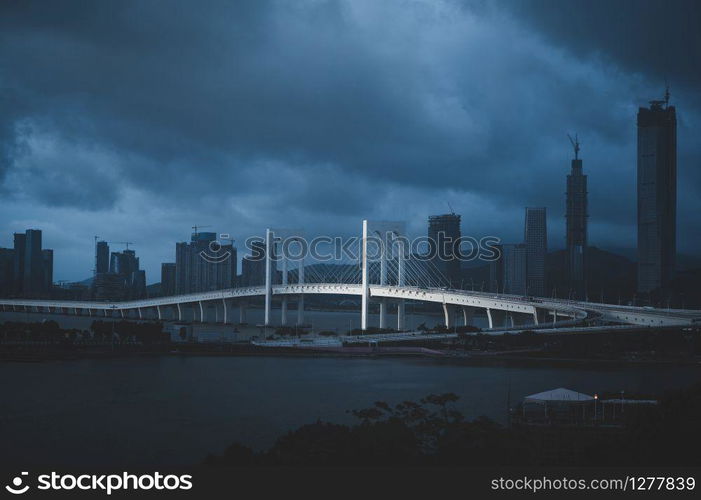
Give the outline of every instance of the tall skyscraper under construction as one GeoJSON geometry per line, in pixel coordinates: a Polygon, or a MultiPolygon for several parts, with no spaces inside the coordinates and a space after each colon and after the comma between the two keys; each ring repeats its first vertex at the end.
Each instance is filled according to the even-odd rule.
{"type": "Polygon", "coordinates": [[[637,117],[638,139],[637,170],[638,265],[638,292],[648,292],[665,287],[673,277],[675,271],[676,249],[676,208],[677,186],[676,143],[676,111],[674,106],[669,106],[669,94],[667,90],[664,100],[652,100],[649,108],[640,108],[637,117]]]}
{"type": "Polygon", "coordinates": [[[586,253],[588,241],[587,228],[587,176],[583,174],[582,160],[578,157],[580,149],[580,145],[577,136],[573,139],[569,137],[574,149],[574,158],[571,162],[571,172],[567,177],[566,206],[566,231],[567,279],[571,290],[577,299],[584,299],[586,295],[586,253]]]}

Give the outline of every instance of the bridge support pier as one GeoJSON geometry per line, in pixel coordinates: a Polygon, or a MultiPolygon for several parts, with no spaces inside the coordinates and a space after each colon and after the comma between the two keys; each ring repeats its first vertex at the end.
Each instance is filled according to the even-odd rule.
{"type": "MultiPolygon", "coordinates": [[[[304,322],[304,295],[300,294],[298,297],[297,316],[297,325],[301,326],[304,322]]],[[[299,262],[298,271],[298,284],[304,284],[305,280],[304,276],[305,266],[304,261],[302,258],[299,262]]]]}
{"type": "MultiPolygon", "coordinates": [[[[397,264],[398,268],[397,277],[397,283],[399,287],[405,286],[405,256],[406,252],[405,247],[405,241],[402,239],[398,239],[397,258],[397,264]]],[[[405,299],[400,299],[397,306],[397,327],[398,331],[403,331],[405,328],[405,299]]]]}
{"type": "Polygon", "coordinates": [[[179,303],[177,303],[178,319],[178,321],[182,321],[182,311],[181,304],[179,303]]]}
{"type": "Polygon", "coordinates": [[[206,322],[204,320],[204,310],[203,306],[202,301],[198,301],[200,313],[200,322],[202,323],[206,322]]]}
{"type": "Polygon", "coordinates": [[[379,329],[383,329],[387,328],[387,304],[385,298],[381,298],[379,305],[379,329]]]}
{"type": "Polygon", "coordinates": [[[241,301],[239,304],[239,323],[243,324],[247,322],[246,319],[247,305],[245,302],[241,301]]]}
{"type": "Polygon", "coordinates": [[[474,309],[473,307],[463,306],[462,309],[464,324],[464,326],[468,326],[472,324],[473,323],[474,313],[474,309]]]}
{"type": "Polygon", "coordinates": [[[223,324],[225,324],[225,326],[228,322],[228,306],[225,298],[222,299],[223,315],[223,324]]]}
{"type": "Polygon", "coordinates": [[[304,324],[304,296],[305,295],[301,294],[298,296],[297,317],[297,325],[300,326],[304,324]]]}
{"type": "Polygon", "coordinates": [[[446,328],[450,329],[454,327],[454,318],[455,306],[449,304],[443,303],[444,319],[446,328]]]}
{"type": "MultiPolygon", "coordinates": [[[[288,285],[288,270],[287,266],[288,262],[284,244],[282,247],[282,285],[284,286],[288,285]]],[[[287,325],[288,299],[288,295],[283,295],[281,301],[281,325],[283,326],[287,325]]]]}
{"type": "MultiPolygon", "coordinates": [[[[380,285],[383,286],[387,284],[387,254],[388,248],[387,235],[386,233],[382,234],[378,232],[378,236],[380,239],[380,246],[381,244],[380,253],[380,285]]],[[[379,326],[381,330],[387,328],[387,302],[386,298],[381,298],[379,306],[379,326]]]]}
{"type": "Polygon", "coordinates": [[[362,230],[361,259],[362,287],[361,298],[361,329],[365,331],[368,327],[369,286],[367,247],[368,245],[368,221],[363,219],[362,230]]]}
{"type": "Polygon", "coordinates": [[[271,323],[272,293],[272,260],[273,240],[272,242],[273,235],[271,229],[266,229],[266,238],[265,240],[266,244],[265,267],[265,302],[264,325],[268,327],[271,323]]]}
{"type": "Polygon", "coordinates": [[[507,316],[505,311],[491,309],[487,307],[487,314],[489,326],[490,329],[501,327],[505,327],[506,323],[507,316]]]}

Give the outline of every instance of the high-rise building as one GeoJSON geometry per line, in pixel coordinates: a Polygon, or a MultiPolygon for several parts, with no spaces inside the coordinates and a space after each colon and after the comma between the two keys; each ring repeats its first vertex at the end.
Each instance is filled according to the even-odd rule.
{"type": "Polygon", "coordinates": [[[189,243],[182,242],[176,244],[175,283],[176,294],[183,294],[232,288],[235,284],[237,269],[237,252],[233,244],[222,245],[218,242],[216,233],[206,232],[200,232],[191,234],[191,239],[189,243]]]}
{"type": "Polygon", "coordinates": [[[503,293],[518,295],[524,295],[526,292],[527,268],[527,252],[525,244],[507,244],[502,246],[503,277],[504,281],[503,293]]]}
{"type": "Polygon", "coordinates": [[[116,274],[106,272],[108,273],[99,273],[95,275],[94,286],[94,299],[102,301],[111,301],[124,300],[127,295],[122,277],[116,274]]]}
{"type": "MultiPolygon", "coordinates": [[[[241,286],[261,286],[265,284],[265,264],[266,246],[264,241],[253,241],[251,244],[251,256],[243,256],[242,264],[241,286]]],[[[276,262],[274,260],[272,263],[274,270],[276,262]]]]}
{"type": "Polygon", "coordinates": [[[176,263],[162,263],[161,268],[161,295],[166,296],[170,296],[175,294],[176,284],[176,263]]]}
{"type": "Polygon", "coordinates": [[[28,229],[25,233],[25,245],[24,268],[23,285],[22,290],[24,295],[28,297],[39,295],[44,291],[44,278],[43,274],[44,266],[44,262],[42,254],[42,234],[41,230],[33,229],[28,229]]]}
{"type": "Polygon", "coordinates": [[[8,248],[0,248],[0,296],[6,297],[13,295],[14,291],[14,249],[8,248]]]}
{"type": "Polygon", "coordinates": [[[26,239],[26,234],[22,233],[14,233],[14,246],[13,281],[14,279],[13,291],[14,295],[18,295],[22,293],[24,282],[24,278],[26,239]]]}
{"type": "Polygon", "coordinates": [[[500,252],[499,258],[490,262],[490,277],[489,292],[502,293],[518,295],[523,295],[526,293],[527,267],[527,253],[525,244],[502,244],[497,246],[500,252]]]}
{"type": "Polygon", "coordinates": [[[118,275],[125,279],[125,284],[133,272],[139,269],[139,260],[136,256],[134,250],[125,250],[122,252],[111,252],[109,271],[110,273],[118,275]]]}
{"type": "Polygon", "coordinates": [[[433,256],[432,261],[436,268],[443,276],[447,280],[450,287],[457,288],[461,285],[461,262],[458,245],[459,245],[461,236],[461,216],[454,213],[441,215],[429,216],[428,235],[430,251],[433,256]]]}
{"type": "Polygon", "coordinates": [[[95,260],[96,258],[95,267],[96,273],[105,273],[109,272],[110,258],[110,252],[108,243],[105,241],[98,241],[96,244],[96,253],[95,260]]]}
{"type": "Polygon", "coordinates": [[[110,259],[109,274],[118,276],[126,298],[133,299],[143,298],[146,294],[145,279],[145,272],[140,269],[139,259],[136,255],[134,250],[127,249],[121,252],[112,252],[110,259]]]}
{"type": "Polygon", "coordinates": [[[534,296],[545,296],[545,260],[547,252],[547,238],[546,207],[527,207],[525,214],[525,234],[527,278],[526,283],[526,294],[534,296]]]}
{"type": "Polygon", "coordinates": [[[146,277],[145,270],[137,269],[131,273],[130,277],[130,281],[128,291],[128,297],[133,300],[137,299],[141,299],[146,297],[146,277]]]}
{"type": "Polygon", "coordinates": [[[571,290],[575,293],[577,298],[581,299],[586,296],[585,290],[587,237],[587,176],[583,174],[582,160],[578,158],[579,150],[579,141],[575,138],[572,142],[574,149],[575,157],[571,162],[571,172],[567,177],[566,206],[566,232],[567,278],[571,290]]]}
{"type": "Polygon", "coordinates": [[[42,288],[45,293],[50,293],[53,288],[53,259],[54,257],[52,249],[42,249],[42,275],[43,279],[42,288]]]}
{"type": "Polygon", "coordinates": [[[638,292],[648,292],[665,287],[674,276],[676,256],[676,209],[677,187],[676,142],[676,112],[674,106],[669,106],[669,93],[667,92],[664,100],[651,101],[649,108],[639,108],[637,119],[638,140],[637,147],[637,208],[638,230],[638,292]]]}
{"type": "MultiPolygon", "coordinates": [[[[265,284],[266,273],[265,266],[266,245],[264,241],[253,241],[251,244],[251,255],[244,256],[242,260],[242,286],[261,286],[265,284]]],[[[276,272],[276,261],[272,262],[273,275],[275,276],[276,272]]]]}

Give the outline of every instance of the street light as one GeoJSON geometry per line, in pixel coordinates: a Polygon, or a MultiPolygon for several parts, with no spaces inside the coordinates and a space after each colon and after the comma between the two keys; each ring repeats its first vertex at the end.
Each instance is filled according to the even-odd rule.
{"type": "Polygon", "coordinates": [[[595,394],[594,397],[594,421],[598,420],[597,419],[597,410],[598,394],[595,394]]]}

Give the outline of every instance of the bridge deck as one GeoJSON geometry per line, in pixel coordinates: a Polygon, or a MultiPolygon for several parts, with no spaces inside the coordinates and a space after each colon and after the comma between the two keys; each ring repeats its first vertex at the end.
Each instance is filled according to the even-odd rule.
{"type": "MultiPolygon", "coordinates": [[[[530,297],[449,289],[369,285],[370,297],[377,299],[411,300],[443,304],[447,306],[482,309],[529,315],[545,311],[554,318],[566,317],[572,320],[582,320],[596,316],[606,321],[630,324],[655,326],[697,324],[701,321],[701,310],[671,310],[530,297]]],[[[265,286],[227,289],[216,291],[120,302],[72,301],[17,299],[0,299],[0,307],[4,310],[51,308],[64,310],[113,311],[125,311],[217,301],[222,301],[265,296],[265,286]]],[[[326,283],[272,285],[272,296],[317,294],[361,296],[363,287],[358,284],[326,283]]]]}

